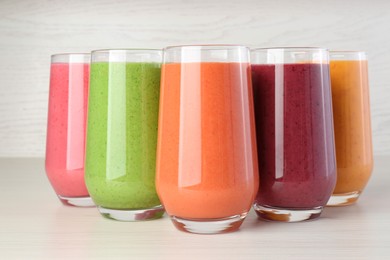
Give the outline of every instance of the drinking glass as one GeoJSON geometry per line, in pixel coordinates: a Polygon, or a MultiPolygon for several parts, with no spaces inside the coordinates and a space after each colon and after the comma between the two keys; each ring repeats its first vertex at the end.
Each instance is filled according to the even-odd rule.
{"type": "Polygon", "coordinates": [[[128,50],[101,50],[93,51],[91,57],[90,90],[88,109],[87,142],[86,151],[86,183],[91,196],[103,216],[111,219],[123,221],[138,221],[158,218],[162,216],[164,212],[155,189],[155,177],[158,113],[162,50],[136,49],[128,50]]]}
{"type": "Polygon", "coordinates": [[[250,68],[248,47],[234,46],[202,45],[204,46],[179,46],[165,48],[162,75],[160,105],[156,185],[159,196],[174,225],[180,230],[194,233],[209,234],[226,232],[238,229],[251,207],[258,188],[257,159],[250,68]]]}
{"type": "Polygon", "coordinates": [[[289,222],[301,221],[319,217],[333,190],[336,179],[336,166],[329,69],[329,55],[327,49],[315,48],[269,48],[251,50],[252,74],[254,96],[260,181],[260,187],[255,201],[254,208],[260,218],[270,220],[289,222]]]}
{"type": "Polygon", "coordinates": [[[372,139],[371,135],[370,114],[368,70],[366,53],[357,51],[330,51],[330,69],[332,93],[335,135],[337,166],[337,180],[335,189],[327,205],[334,206],[348,205],[356,202],[364,188],[368,182],[373,168],[372,139]]]}
{"type": "Polygon", "coordinates": [[[50,82],[48,116],[47,131],[46,154],[45,166],[47,175],[52,186],[61,202],[66,205],[79,206],[92,206],[94,205],[88,193],[84,179],[84,159],[86,123],[90,54],[74,53],[72,54],[56,54],[51,56],[50,82]]]}

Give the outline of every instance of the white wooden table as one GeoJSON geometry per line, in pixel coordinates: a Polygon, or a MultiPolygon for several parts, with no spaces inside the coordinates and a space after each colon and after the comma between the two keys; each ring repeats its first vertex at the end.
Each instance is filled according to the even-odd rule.
{"type": "Polygon", "coordinates": [[[160,220],[133,223],[127,222],[118,222],[106,219],[100,216],[95,208],[78,208],[63,206],[56,197],[45,175],[43,159],[0,159],[0,259],[187,259],[327,259],[390,259],[390,172],[390,157],[376,157],[374,173],[367,188],[356,205],[339,208],[326,208],[321,218],[313,221],[300,223],[277,223],[260,221],[252,211],[238,232],[219,235],[199,235],[189,234],[176,230],[166,215],[160,220]]]}

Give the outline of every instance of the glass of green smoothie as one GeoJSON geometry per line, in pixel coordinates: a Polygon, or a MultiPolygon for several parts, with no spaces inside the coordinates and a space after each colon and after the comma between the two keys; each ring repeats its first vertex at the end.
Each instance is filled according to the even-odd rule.
{"type": "Polygon", "coordinates": [[[85,177],[87,187],[91,197],[102,215],[111,219],[123,221],[139,221],[160,218],[164,213],[164,209],[160,202],[155,189],[156,153],[161,64],[162,60],[162,51],[149,49],[130,49],[126,50],[101,50],[93,51],[91,55],[90,82],[90,87],[88,107],[85,177]]]}

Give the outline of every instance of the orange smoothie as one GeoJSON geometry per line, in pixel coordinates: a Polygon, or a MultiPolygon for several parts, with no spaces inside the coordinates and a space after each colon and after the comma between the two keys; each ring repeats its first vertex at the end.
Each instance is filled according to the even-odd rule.
{"type": "Polygon", "coordinates": [[[191,219],[211,219],[222,218],[245,213],[249,211],[256,195],[259,183],[258,172],[250,68],[248,63],[189,62],[164,64],[162,68],[157,166],[156,185],[159,196],[169,215],[191,219]],[[249,87],[240,87],[245,84],[249,87]]]}
{"type": "Polygon", "coordinates": [[[370,118],[370,111],[368,83],[367,60],[331,60],[330,64],[334,121],[335,138],[336,144],[337,170],[337,183],[333,195],[340,195],[352,193],[357,194],[342,204],[354,203],[368,182],[373,168],[373,161],[370,118]]]}

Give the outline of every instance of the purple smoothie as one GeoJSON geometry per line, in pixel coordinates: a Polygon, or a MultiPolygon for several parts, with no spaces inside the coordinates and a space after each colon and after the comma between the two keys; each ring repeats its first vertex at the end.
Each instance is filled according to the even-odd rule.
{"type": "Polygon", "coordinates": [[[259,191],[255,203],[259,205],[278,208],[295,209],[307,209],[325,206],[334,188],[336,179],[336,168],[334,144],[333,124],[329,78],[329,66],[325,64],[301,64],[252,65],[252,75],[254,95],[260,181],[259,191]]]}

